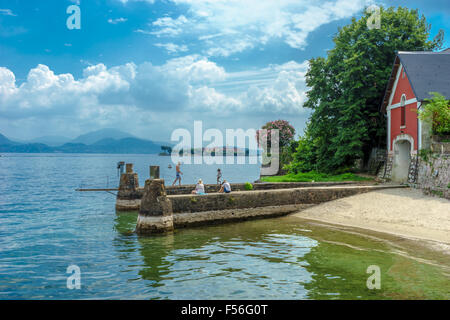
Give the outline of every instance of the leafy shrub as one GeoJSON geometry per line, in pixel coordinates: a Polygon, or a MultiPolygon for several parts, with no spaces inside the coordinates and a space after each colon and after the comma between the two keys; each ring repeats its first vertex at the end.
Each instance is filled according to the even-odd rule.
{"type": "Polygon", "coordinates": [[[429,149],[421,149],[419,152],[419,156],[424,162],[428,163],[432,154],[432,151],[429,149]]]}
{"type": "Polygon", "coordinates": [[[251,183],[247,182],[245,184],[245,190],[249,190],[247,191],[253,190],[253,185],[251,183]]]}
{"type": "Polygon", "coordinates": [[[424,121],[431,122],[432,126],[432,134],[441,135],[441,136],[450,134],[450,100],[446,100],[444,96],[436,92],[430,92],[433,98],[429,99],[424,99],[427,103],[423,105],[423,109],[419,113],[419,119],[424,121]]]}

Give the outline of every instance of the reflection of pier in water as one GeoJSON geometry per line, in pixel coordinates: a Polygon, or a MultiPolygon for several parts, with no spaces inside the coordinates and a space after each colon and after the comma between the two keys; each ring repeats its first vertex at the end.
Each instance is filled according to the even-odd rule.
{"type": "MultiPolygon", "coordinates": [[[[409,268],[413,275],[419,273],[426,277],[428,273],[448,283],[449,280],[437,274],[435,268],[425,268],[414,261],[397,253],[413,252],[413,248],[406,246],[405,241],[399,242],[397,237],[382,237],[357,233],[353,229],[326,226],[292,217],[251,221],[181,230],[165,236],[138,237],[134,234],[130,234],[135,225],[137,213],[118,213],[115,229],[122,234],[117,237],[115,245],[122,258],[127,259],[126,251],[140,252],[141,262],[133,261],[133,267],[140,265],[139,275],[152,288],[148,298],[196,298],[201,299],[212,298],[258,298],[257,290],[272,290],[280,295],[274,299],[331,299],[336,298],[353,299],[388,298],[393,295],[400,297],[402,293],[398,293],[398,286],[403,286],[403,294],[409,290],[412,296],[420,297],[420,293],[414,290],[421,278],[412,276],[406,284],[400,278],[400,268],[409,268]],[[368,265],[379,265],[382,271],[383,285],[381,290],[368,290],[365,284],[369,276],[366,272],[368,265]],[[199,288],[200,292],[194,292],[192,286],[199,288]]],[[[436,295],[446,296],[441,289],[436,295]]],[[[267,294],[259,298],[268,298],[267,294]]]]}

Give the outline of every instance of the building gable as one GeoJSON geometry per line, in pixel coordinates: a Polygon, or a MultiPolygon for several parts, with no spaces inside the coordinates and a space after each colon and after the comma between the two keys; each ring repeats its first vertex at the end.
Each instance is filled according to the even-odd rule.
{"type": "Polygon", "coordinates": [[[398,72],[401,67],[406,71],[406,75],[409,80],[409,84],[416,99],[421,102],[425,99],[430,98],[430,92],[438,92],[450,99],[450,49],[439,52],[399,52],[395,58],[391,74],[388,82],[383,100],[379,111],[385,113],[387,106],[391,104],[393,91],[395,91],[398,72]]]}

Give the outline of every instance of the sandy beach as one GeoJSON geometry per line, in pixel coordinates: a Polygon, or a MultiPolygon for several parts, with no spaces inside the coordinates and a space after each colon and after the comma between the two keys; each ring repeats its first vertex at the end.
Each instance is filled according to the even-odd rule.
{"type": "Polygon", "coordinates": [[[419,190],[406,188],[400,189],[389,189],[370,192],[340,199],[324,203],[304,210],[294,214],[293,216],[305,219],[316,220],[328,223],[354,227],[392,234],[408,238],[436,241],[441,243],[450,244],[450,200],[425,195],[419,190]]]}

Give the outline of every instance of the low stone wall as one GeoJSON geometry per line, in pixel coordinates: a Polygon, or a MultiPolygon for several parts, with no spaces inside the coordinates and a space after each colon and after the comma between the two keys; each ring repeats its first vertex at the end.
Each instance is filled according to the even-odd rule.
{"type": "MultiPolygon", "coordinates": [[[[140,201],[144,193],[144,188],[138,188],[133,189],[131,188],[123,188],[123,192],[120,188],[116,200],[116,211],[138,211],[140,207],[140,201]]],[[[253,190],[261,190],[282,189],[304,187],[317,187],[326,186],[349,185],[355,184],[355,182],[347,181],[342,182],[296,182],[274,183],[253,183],[253,190]]],[[[166,194],[169,195],[181,195],[190,194],[195,189],[195,185],[184,185],[180,186],[165,186],[166,194]]],[[[205,184],[205,192],[209,194],[219,192],[220,186],[216,184],[205,184]]],[[[244,183],[236,183],[231,185],[233,192],[238,191],[247,191],[244,183]]],[[[128,183],[129,177],[123,180],[128,183]]]]}
{"type": "Polygon", "coordinates": [[[174,227],[185,227],[206,224],[211,224],[258,218],[264,218],[285,215],[302,209],[312,205],[340,198],[374,190],[400,187],[387,185],[357,186],[343,186],[265,190],[247,191],[237,191],[227,194],[220,194],[216,193],[204,195],[167,195],[163,183],[159,180],[153,180],[146,185],[137,223],[136,231],[141,234],[147,234],[164,232],[174,227]],[[162,207],[161,203],[172,203],[162,207]],[[152,210],[156,203],[158,210],[152,210]],[[171,226],[166,225],[170,219],[171,226]],[[173,215],[173,219],[168,218],[173,215]]]}
{"type": "Polygon", "coordinates": [[[425,193],[430,194],[436,195],[450,199],[450,154],[431,154],[426,160],[422,158],[419,162],[417,186],[422,189],[425,193]]]}
{"type": "Polygon", "coordinates": [[[369,191],[375,188],[383,188],[379,186],[347,186],[345,187],[325,187],[303,188],[280,189],[252,191],[251,192],[243,191],[238,191],[227,194],[221,194],[217,193],[205,195],[180,195],[168,196],[172,203],[173,213],[210,211],[217,210],[238,209],[301,204],[315,204],[369,191]]]}
{"type": "Polygon", "coordinates": [[[232,222],[243,221],[261,218],[269,218],[283,216],[292,213],[294,213],[312,206],[314,204],[297,204],[295,205],[273,206],[251,208],[218,210],[187,213],[175,213],[173,216],[173,220],[174,228],[181,228],[217,224],[232,222]]]}
{"type": "MultiPolygon", "coordinates": [[[[304,187],[323,186],[346,185],[350,184],[354,184],[354,182],[344,181],[342,182],[283,182],[271,183],[261,182],[252,184],[254,190],[282,189],[304,187]]],[[[166,186],[166,191],[168,195],[175,195],[190,194],[195,189],[195,185],[184,185],[180,186],[166,186]]],[[[205,184],[205,193],[214,193],[219,191],[221,185],[213,184],[205,184]]],[[[245,183],[230,183],[232,191],[247,191],[245,188],[245,183]]]]}
{"type": "Polygon", "coordinates": [[[430,148],[433,153],[444,154],[450,154],[450,142],[434,141],[432,141],[431,146],[430,148]]]}
{"type": "Polygon", "coordinates": [[[384,181],[390,179],[392,175],[393,161],[393,157],[392,155],[388,155],[387,158],[385,155],[385,160],[378,172],[377,175],[378,180],[384,181]]]}

